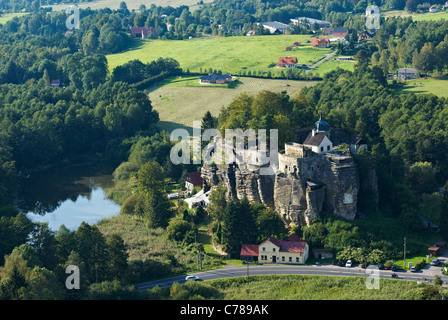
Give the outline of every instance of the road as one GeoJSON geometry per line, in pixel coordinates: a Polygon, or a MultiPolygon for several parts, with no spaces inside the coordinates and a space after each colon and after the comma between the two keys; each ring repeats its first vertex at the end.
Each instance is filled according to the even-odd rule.
{"type": "MultiPolygon", "coordinates": [[[[189,275],[197,276],[205,281],[225,278],[250,276],[259,275],[306,275],[329,276],[366,276],[366,269],[356,266],[351,268],[341,267],[330,265],[296,265],[265,264],[267,265],[252,265],[240,267],[227,267],[214,270],[191,273],[189,275]]],[[[448,276],[442,275],[439,267],[427,267],[414,273],[402,271],[395,272],[398,278],[391,278],[391,270],[384,270],[372,269],[379,272],[379,277],[385,279],[412,280],[416,280],[432,282],[435,275],[440,275],[445,284],[448,280],[448,276]]],[[[174,282],[185,283],[186,274],[164,279],[144,283],[137,286],[141,290],[151,289],[156,286],[162,287],[171,286],[174,282]]]]}
{"type": "Polygon", "coordinates": [[[307,73],[311,71],[317,67],[319,65],[329,59],[336,54],[337,50],[335,50],[329,54],[326,55],[325,58],[324,58],[317,62],[313,65],[309,67],[309,69],[305,71],[307,73]]]}

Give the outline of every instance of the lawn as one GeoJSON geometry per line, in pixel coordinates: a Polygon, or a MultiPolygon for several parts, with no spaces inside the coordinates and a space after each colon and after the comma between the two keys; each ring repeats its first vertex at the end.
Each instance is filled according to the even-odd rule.
{"type": "Polygon", "coordinates": [[[313,64],[332,51],[332,48],[319,49],[305,43],[310,39],[310,35],[274,35],[276,36],[228,37],[206,37],[188,40],[157,40],[143,41],[137,48],[121,53],[107,56],[110,70],[131,60],[138,59],[145,63],[155,60],[161,57],[166,58],[170,57],[180,62],[181,68],[195,72],[214,70],[220,70],[224,73],[238,73],[244,70],[253,72],[257,71],[280,73],[281,69],[275,67],[279,57],[286,56],[297,57],[299,64],[313,64]],[[291,46],[296,41],[300,41],[303,45],[290,51],[286,51],[286,47],[291,46]]]}
{"type": "Polygon", "coordinates": [[[25,13],[9,13],[1,15],[0,16],[0,24],[4,24],[15,17],[19,17],[28,14],[28,12],[23,12],[25,13]]]}
{"type": "Polygon", "coordinates": [[[210,281],[207,283],[218,289],[223,295],[224,300],[302,300],[403,300],[444,299],[448,293],[446,288],[418,284],[414,281],[380,279],[379,285],[379,289],[368,289],[366,285],[366,277],[341,277],[319,276],[287,275],[283,276],[275,275],[267,276],[245,277],[229,279],[223,279],[210,281]]]}
{"type": "Polygon", "coordinates": [[[220,86],[214,87],[198,85],[198,77],[187,77],[182,79],[172,78],[149,89],[148,93],[154,109],[159,112],[161,128],[169,132],[177,128],[184,128],[191,129],[193,121],[200,121],[207,110],[217,117],[222,107],[227,107],[234,98],[244,92],[255,94],[263,90],[268,90],[276,92],[280,92],[286,90],[290,96],[293,96],[301,91],[302,87],[314,85],[318,82],[310,81],[301,81],[255,78],[243,77],[239,78],[239,83],[236,87],[232,89],[220,86]]]}
{"type": "Polygon", "coordinates": [[[435,95],[439,97],[448,97],[448,79],[429,78],[427,79],[422,78],[420,79],[410,80],[402,87],[396,90],[397,94],[416,93],[421,93],[425,94],[430,93],[435,95]]]}
{"type": "Polygon", "coordinates": [[[340,61],[333,59],[329,59],[321,64],[311,71],[310,72],[309,74],[318,75],[322,76],[323,75],[329,72],[338,68],[340,68],[346,70],[353,71],[354,69],[355,61],[340,61]]]}
{"type": "Polygon", "coordinates": [[[395,17],[403,17],[403,18],[407,17],[412,16],[414,22],[415,21],[422,21],[448,19],[448,12],[428,13],[430,12],[418,14],[412,14],[406,11],[402,10],[396,10],[394,11],[385,12],[384,11],[383,16],[388,17],[392,16],[395,17]]]}

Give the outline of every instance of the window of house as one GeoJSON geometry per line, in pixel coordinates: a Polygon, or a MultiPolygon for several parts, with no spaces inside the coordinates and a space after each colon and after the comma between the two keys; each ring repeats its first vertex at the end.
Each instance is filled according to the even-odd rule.
{"type": "Polygon", "coordinates": [[[324,147],[321,147],[321,151],[324,151],[324,147]]]}
{"type": "Polygon", "coordinates": [[[300,258],[298,257],[296,257],[296,262],[300,262],[300,258]]]}
{"type": "Polygon", "coordinates": [[[282,261],[285,261],[285,257],[283,255],[282,257],[282,261]]]}
{"type": "Polygon", "coordinates": [[[292,257],[289,257],[289,262],[292,262],[292,257]]]}
{"type": "Polygon", "coordinates": [[[275,248],[273,248],[273,252],[277,251],[275,249],[275,248]]]}
{"type": "Polygon", "coordinates": [[[262,251],[265,251],[265,247],[264,248],[263,246],[262,251]]]}
{"type": "Polygon", "coordinates": [[[329,151],[330,150],[330,146],[327,146],[327,150],[329,151]]]}

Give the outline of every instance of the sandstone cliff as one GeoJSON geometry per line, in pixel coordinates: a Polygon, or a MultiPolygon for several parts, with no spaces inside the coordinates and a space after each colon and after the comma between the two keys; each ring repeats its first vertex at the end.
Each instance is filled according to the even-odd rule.
{"type": "Polygon", "coordinates": [[[279,154],[279,167],[273,175],[260,175],[257,168],[240,168],[237,164],[205,166],[201,169],[205,188],[214,188],[221,180],[227,190],[227,199],[236,198],[241,199],[246,196],[250,201],[264,204],[273,208],[282,216],[286,223],[299,225],[310,224],[323,210],[348,219],[354,219],[357,212],[357,199],[359,188],[359,180],[357,167],[352,157],[348,154],[336,153],[335,152],[303,158],[297,156],[297,154],[279,154]]]}

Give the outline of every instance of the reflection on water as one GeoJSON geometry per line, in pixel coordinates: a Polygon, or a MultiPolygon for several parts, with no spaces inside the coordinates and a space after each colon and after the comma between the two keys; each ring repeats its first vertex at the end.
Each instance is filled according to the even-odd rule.
{"type": "Polygon", "coordinates": [[[99,170],[98,168],[90,168],[80,167],[78,168],[67,168],[58,170],[54,172],[31,176],[30,178],[21,180],[20,185],[20,190],[17,204],[20,210],[26,213],[30,219],[36,222],[48,222],[50,228],[56,231],[63,224],[69,229],[74,230],[84,221],[90,224],[94,224],[102,218],[112,216],[118,214],[120,210],[120,206],[105,196],[105,188],[112,186],[112,177],[109,173],[110,171],[99,170]]]}

